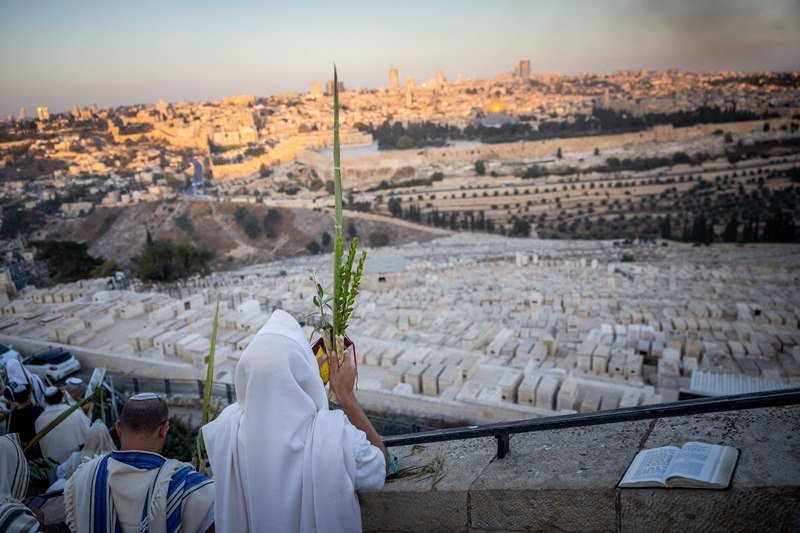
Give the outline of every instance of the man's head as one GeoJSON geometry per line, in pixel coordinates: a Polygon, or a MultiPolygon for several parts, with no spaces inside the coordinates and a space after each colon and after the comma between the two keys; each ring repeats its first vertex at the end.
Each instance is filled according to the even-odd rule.
{"type": "Polygon", "coordinates": [[[74,401],[80,401],[85,395],[87,387],[81,379],[72,377],[66,380],[65,388],[70,396],[74,401]]]}
{"type": "Polygon", "coordinates": [[[29,402],[30,396],[30,391],[27,385],[16,383],[9,383],[3,391],[4,397],[7,401],[17,405],[18,406],[24,406],[29,402]]]}
{"type": "Polygon", "coordinates": [[[45,391],[45,402],[49,405],[57,405],[63,403],[63,393],[58,387],[50,386],[45,391]]]}
{"type": "Polygon", "coordinates": [[[167,406],[163,399],[153,393],[143,393],[130,398],[123,409],[116,427],[121,443],[121,450],[139,450],[160,453],[164,445],[169,426],[167,406]]]}

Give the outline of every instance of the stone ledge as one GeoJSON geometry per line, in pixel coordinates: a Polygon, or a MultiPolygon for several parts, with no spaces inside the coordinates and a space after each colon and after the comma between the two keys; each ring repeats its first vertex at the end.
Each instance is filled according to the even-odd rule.
{"type": "MultiPolygon", "coordinates": [[[[496,531],[730,531],[800,531],[800,405],[547,431],[512,436],[510,452],[502,461],[495,458],[496,440],[487,438],[391,448],[391,453],[400,457],[401,468],[429,465],[439,458],[443,464],[435,479],[431,474],[388,482],[381,492],[359,493],[364,530],[373,532],[496,531]],[[662,489],[619,489],[615,487],[638,450],[695,440],[734,446],[742,450],[730,489],[722,490],[662,489]]],[[[55,513],[48,513],[49,532],[64,531],[61,498],[51,501],[55,513]]]]}
{"type": "Polygon", "coordinates": [[[800,406],[790,406],[547,431],[512,436],[509,455],[497,461],[495,441],[489,438],[429,444],[407,457],[412,447],[391,448],[391,453],[400,457],[400,468],[430,464],[438,455],[444,464],[434,488],[431,479],[403,479],[388,483],[382,492],[360,494],[364,531],[401,531],[690,531],[800,530],[800,453],[796,452],[800,436],[800,406]],[[639,449],[681,444],[693,440],[735,446],[742,452],[729,490],[652,489],[616,489],[616,485],[639,449]]]}

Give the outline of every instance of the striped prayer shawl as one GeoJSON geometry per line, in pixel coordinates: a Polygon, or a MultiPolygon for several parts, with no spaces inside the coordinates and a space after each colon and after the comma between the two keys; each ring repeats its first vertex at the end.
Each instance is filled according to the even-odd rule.
{"type": "Polygon", "coordinates": [[[115,451],[97,461],[92,477],[94,481],[90,495],[92,520],[91,524],[93,533],[104,533],[108,532],[121,533],[121,527],[114,507],[114,503],[108,482],[108,460],[112,459],[138,469],[147,470],[157,469],[158,473],[148,487],[142,510],[140,533],[148,533],[153,530],[165,530],[169,533],[179,533],[181,529],[182,507],[186,498],[195,491],[212,482],[209,478],[194,471],[190,466],[152,454],[133,452],[119,452],[115,451]],[[166,526],[153,523],[154,515],[158,512],[159,500],[164,497],[162,487],[167,478],[169,480],[166,493],[166,526]]]}
{"type": "Polygon", "coordinates": [[[39,523],[37,519],[27,507],[21,503],[7,502],[0,502],[0,531],[6,533],[14,533],[38,531],[39,527],[39,523]]]}
{"type": "Polygon", "coordinates": [[[20,502],[27,492],[29,477],[28,465],[20,447],[18,434],[14,433],[0,436],[0,493],[0,532],[6,532],[13,533],[34,531],[38,529],[38,521],[30,509],[20,502]]]}
{"type": "Polygon", "coordinates": [[[4,478],[0,483],[2,487],[2,498],[10,498],[19,500],[25,497],[28,488],[29,480],[29,473],[27,460],[22,451],[20,444],[19,434],[13,433],[0,436],[0,439],[4,439],[0,447],[3,451],[2,459],[4,463],[0,469],[4,478]]]}

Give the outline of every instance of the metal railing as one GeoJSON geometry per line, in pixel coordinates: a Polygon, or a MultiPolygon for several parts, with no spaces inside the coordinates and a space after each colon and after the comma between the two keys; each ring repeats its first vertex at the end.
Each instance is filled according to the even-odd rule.
{"type": "MultiPolygon", "coordinates": [[[[203,399],[205,380],[187,380],[113,376],[113,385],[119,391],[128,395],[133,395],[142,392],[152,392],[168,397],[185,397],[203,399]]],[[[235,388],[232,384],[212,382],[211,396],[212,400],[224,401],[230,404],[236,401],[235,388]]]]}
{"type": "Polygon", "coordinates": [[[389,447],[488,437],[494,437],[497,441],[497,456],[500,460],[509,452],[510,436],[514,434],[607,424],[670,417],[793,405],[800,404],[800,389],[783,390],[728,396],[687,400],[670,403],[625,408],[589,413],[582,413],[458,428],[436,430],[407,435],[394,436],[383,439],[385,446],[389,447]]]}
{"type": "MultiPolygon", "coordinates": [[[[384,435],[383,442],[388,447],[487,437],[494,437],[497,441],[497,455],[500,460],[509,452],[510,436],[514,434],[660,418],[800,404],[800,389],[791,389],[717,397],[696,398],[669,403],[625,408],[588,413],[579,413],[509,422],[444,429],[436,429],[408,420],[401,421],[385,418],[370,416],[380,433],[384,435]]],[[[169,397],[186,397],[202,399],[205,382],[201,380],[181,380],[114,376],[113,382],[118,391],[131,395],[141,392],[154,392],[169,397]]],[[[213,383],[211,395],[212,403],[219,401],[230,404],[236,401],[235,387],[231,384],[213,383]]]]}

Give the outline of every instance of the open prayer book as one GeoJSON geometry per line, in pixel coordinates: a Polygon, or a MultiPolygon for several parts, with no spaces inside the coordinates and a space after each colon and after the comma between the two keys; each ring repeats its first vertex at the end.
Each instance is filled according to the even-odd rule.
{"type": "Polygon", "coordinates": [[[620,488],[641,487],[658,487],[671,488],[675,487],[692,488],[725,489],[729,486],[739,453],[736,448],[697,442],[687,442],[680,448],[672,446],[660,447],[639,452],[636,456],[619,484],[620,488]]]}

